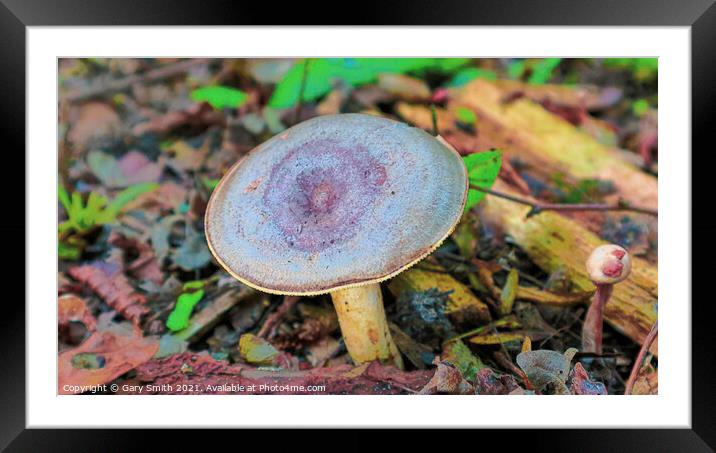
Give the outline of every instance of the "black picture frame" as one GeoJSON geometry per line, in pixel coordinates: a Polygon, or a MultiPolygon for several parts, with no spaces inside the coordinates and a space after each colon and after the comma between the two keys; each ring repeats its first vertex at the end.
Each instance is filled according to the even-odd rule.
{"type": "MultiPolygon", "coordinates": [[[[3,140],[4,219],[0,226],[5,253],[3,268],[16,274],[2,285],[16,289],[15,297],[5,288],[0,320],[0,447],[12,451],[133,451],[149,445],[149,438],[165,439],[166,448],[175,448],[178,441],[159,429],[120,433],[116,430],[51,430],[25,429],[25,328],[24,287],[19,285],[32,270],[18,264],[30,237],[26,236],[25,199],[17,193],[24,184],[24,176],[37,162],[25,162],[25,75],[26,27],[78,25],[287,25],[301,19],[305,24],[382,25],[462,25],[691,26],[693,150],[700,150],[699,165],[692,165],[692,207],[702,207],[698,217],[692,214],[692,238],[705,262],[682,263],[692,268],[692,279],[703,289],[713,268],[706,257],[711,256],[716,222],[708,218],[711,191],[708,179],[713,168],[701,161],[713,147],[712,135],[716,125],[716,63],[716,7],[713,0],[682,2],[659,0],[505,0],[399,1],[388,3],[368,0],[355,4],[333,4],[286,2],[279,4],[251,1],[195,1],[177,0],[170,2],[127,0],[120,2],[101,0],[0,0],[0,136],[3,140]],[[319,18],[317,11],[333,12],[334,18],[319,18]]],[[[716,370],[713,358],[715,308],[705,289],[700,299],[692,290],[692,429],[674,430],[546,430],[537,434],[526,429],[512,435],[494,431],[471,434],[475,448],[492,440],[509,448],[547,449],[551,451],[713,451],[716,447],[716,395],[712,383],[716,370]]],[[[466,448],[452,445],[452,435],[407,433],[388,437],[399,440],[404,450],[413,441],[425,448],[466,448]]],[[[373,448],[372,435],[334,431],[337,441],[351,450],[373,448]]],[[[216,442],[220,436],[188,431],[182,438],[180,447],[187,450],[198,440],[205,449],[209,438],[216,442]]],[[[273,451],[279,444],[292,445],[295,434],[262,436],[273,451]]]]}

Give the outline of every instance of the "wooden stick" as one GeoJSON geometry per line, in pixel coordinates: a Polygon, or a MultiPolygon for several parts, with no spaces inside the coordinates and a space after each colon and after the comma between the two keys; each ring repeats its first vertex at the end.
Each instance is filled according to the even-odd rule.
{"type": "Polygon", "coordinates": [[[527,214],[527,218],[545,211],[631,211],[654,216],[658,216],[658,210],[636,206],[632,206],[625,202],[621,201],[615,204],[563,204],[543,203],[535,200],[531,200],[524,198],[490,189],[486,189],[475,185],[470,185],[470,188],[476,190],[495,196],[528,206],[532,208],[527,214]]]}
{"type": "Polygon", "coordinates": [[[656,321],[643,343],[626,384],[625,395],[631,395],[632,391],[640,370],[641,370],[647,352],[658,335],[658,324],[656,321]]]}
{"type": "Polygon", "coordinates": [[[132,75],[122,79],[112,80],[108,82],[97,84],[88,88],[77,89],[67,93],[63,98],[68,101],[72,102],[81,101],[98,96],[110,94],[127,89],[133,85],[139,83],[144,83],[156,81],[176,76],[185,72],[196,65],[209,63],[213,59],[205,58],[185,60],[148,71],[145,73],[137,75],[132,75]]]}

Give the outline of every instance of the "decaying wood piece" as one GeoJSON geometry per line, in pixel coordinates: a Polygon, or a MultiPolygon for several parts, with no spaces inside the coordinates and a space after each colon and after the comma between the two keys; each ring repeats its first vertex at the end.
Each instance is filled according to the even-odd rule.
{"type": "Polygon", "coordinates": [[[388,288],[398,298],[403,291],[425,291],[434,288],[441,292],[453,291],[449,294],[445,312],[458,323],[467,322],[476,322],[481,323],[490,321],[490,313],[487,305],[473,294],[467,286],[458,281],[449,274],[446,269],[433,260],[426,260],[403,272],[389,281],[388,288]]]}
{"type": "Polygon", "coordinates": [[[632,204],[657,209],[657,179],[643,172],[636,166],[624,160],[618,150],[607,147],[558,116],[549,112],[536,102],[524,97],[510,101],[504,98],[508,90],[501,89],[497,84],[485,80],[477,79],[454,93],[452,109],[461,106],[470,108],[476,113],[478,136],[487,136],[494,146],[502,148],[508,158],[514,157],[531,164],[534,170],[549,178],[558,172],[573,180],[598,179],[613,181],[620,197],[632,204]]]}
{"type": "MultiPolygon", "coordinates": [[[[593,249],[606,242],[574,221],[554,212],[546,212],[527,218],[530,207],[489,195],[483,202],[480,212],[481,217],[487,221],[500,225],[529,255],[532,260],[546,272],[551,272],[561,266],[565,268],[576,290],[592,292],[595,288],[588,276],[585,267],[585,261],[593,249]]],[[[657,267],[642,259],[633,257],[632,272],[628,279],[614,286],[613,294],[605,307],[605,318],[613,327],[638,343],[642,343],[657,318],[656,306],[658,299],[658,290],[657,267]]],[[[513,194],[516,192],[499,179],[493,188],[500,191],[513,194]]],[[[657,355],[658,348],[655,342],[651,351],[657,355]]]]}
{"type": "Polygon", "coordinates": [[[231,365],[224,361],[218,361],[207,355],[198,355],[186,353],[171,356],[165,359],[148,361],[137,368],[137,378],[126,393],[141,394],[194,394],[198,391],[204,394],[413,394],[418,392],[431,378],[436,370],[420,370],[405,372],[391,366],[385,366],[376,361],[357,366],[344,365],[300,371],[278,370],[265,370],[242,364],[231,365]]]}
{"type": "Polygon", "coordinates": [[[243,285],[240,290],[232,290],[225,293],[218,297],[201,310],[192,316],[188,327],[176,333],[175,336],[186,341],[194,341],[208,331],[212,327],[218,323],[221,317],[227,312],[236,304],[250,295],[256,293],[251,289],[243,285]]]}

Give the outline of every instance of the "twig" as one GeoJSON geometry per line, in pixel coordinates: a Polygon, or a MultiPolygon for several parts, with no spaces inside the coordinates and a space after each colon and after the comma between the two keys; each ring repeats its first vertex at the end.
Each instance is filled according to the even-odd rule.
{"type": "Polygon", "coordinates": [[[298,123],[300,119],[302,111],[303,105],[303,100],[304,94],[308,73],[308,69],[310,62],[310,58],[306,58],[304,62],[303,72],[300,86],[299,90],[299,94],[293,121],[294,124],[298,123]]]}
{"type": "Polygon", "coordinates": [[[269,339],[273,336],[274,327],[278,324],[283,317],[298,301],[300,297],[294,296],[284,296],[283,301],[277,310],[268,317],[257,334],[258,337],[269,339]]]}
{"type": "Polygon", "coordinates": [[[658,211],[655,209],[634,206],[623,200],[619,201],[615,204],[565,204],[543,203],[530,200],[494,190],[484,188],[471,184],[470,188],[501,198],[503,198],[517,203],[529,206],[532,208],[527,214],[527,219],[544,211],[629,211],[654,216],[658,216],[658,211]]]}
{"type": "Polygon", "coordinates": [[[71,102],[81,101],[103,95],[125,90],[135,84],[145,83],[172,77],[185,72],[192,67],[197,65],[211,62],[214,59],[204,58],[195,59],[185,60],[159,68],[151,70],[139,75],[132,75],[122,79],[111,80],[107,82],[81,89],[78,89],[68,92],[64,99],[71,102]]]}
{"type": "Polygon", "coordinates": [[[634,364],[627,382],[625,390],[625,395],[629,395],[631,394],[639,372],[643,364],[646,355],[658,334],[658,322],[655,322],[650,331],[645,339],[634,364]]]}

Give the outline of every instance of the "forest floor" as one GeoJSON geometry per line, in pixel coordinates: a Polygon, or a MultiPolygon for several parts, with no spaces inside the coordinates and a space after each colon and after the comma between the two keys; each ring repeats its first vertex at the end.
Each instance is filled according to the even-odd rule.
{"type": "MultiPolygon", "coordinates": [[[[552,59],[232,59],[60,59],[58,364],[60,393],[87,393],[97,389],[116,394],[184,393],[491,394],[623,394],[638,353],[656,320],[657,294],[657,177],[657,71],[654,59],[552,59]],[[429,258],[382,285],[390,329],[405,362],[405,370],[374,363],[354,366],[346,351],[330,296],[286,297],[262,293],[242,285],[219,267],[208,250],[202,224],[207,201],[223,174],[249,150],[298,122],[318,115],[359,112],[390,117],[440,135],[465,157],[473,184],[480,186],[481,153],[499,150],[502,164],[491,195],[473,189],[469,209],[456,231],[429,258]],[[605,307],[603,354],[583,352],[581,337],[585,313],[595,288],[583,269],[587,255],[602,242],[626,247],[633,259],[632,276],[617,285],[605,307]],[[555,205],[590,205],[580,211],[555,205]]],[[[633,393],[657,393],[658,346],[655,342],[639,367],[633,393]]]]}

